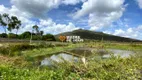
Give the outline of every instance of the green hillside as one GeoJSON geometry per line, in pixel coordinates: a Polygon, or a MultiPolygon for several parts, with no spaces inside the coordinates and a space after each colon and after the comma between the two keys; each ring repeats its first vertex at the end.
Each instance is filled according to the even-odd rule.
{"type": "Polygon", "coordinates": [[[56,35],[56,37],[59,37],[60,35],[69,36],[79,36],[83,39],[90,40],[102,40],[102,39],[106,41],[115,41],[128,42],[142,42],[140,40],[132,39],[118,36],[110,35],[111,34],[106,34],[102,32],[88,31],[90,30],[77,29],[79,30],[75,30],[71,32],[59,33],[61,34],[56,35]]]}

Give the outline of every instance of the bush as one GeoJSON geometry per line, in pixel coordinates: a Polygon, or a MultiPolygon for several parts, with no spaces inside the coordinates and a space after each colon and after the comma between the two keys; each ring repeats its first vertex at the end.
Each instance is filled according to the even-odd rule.
{"type": "Polygon", "coordinates": [[[29,49],[33,49],[37,47],[38,46],[26,44],[21,44],[19,45],[12,45],[11,44],[10,49],[13,53],[15,51],[19,51],[20,49],[20,51],[29,49]]]}
{"type": "Polygon", "coordinates": [[[41,37],[38,35],[33,35],[32,38],[32,40],[41,40],[41,37]]]}
{"type": "Polygon", "coordinates": [[[85,64],[78,63],[80,64],[61,63],[56,65],[60,65],[59,66],[52,68],[43,67],[25,68],[15,68],[15,66],[6,66],[0,65],[0,79],[9,80],[13,79],[16,80],[141,80],[142,76],[142,75],[140,72],[140,71],[142,68],[141,62],[142,58],[141,57],[135,58],[136,57],[131,58],[123,59],[115,57],[106,60],[102,60],[98,62],[99,61],[93,61],[93,60],[88,62],[88,64],[87,68],[83,65],[85,64]]]}
{"type": "Polygon", "coordinates": [[[13,56],[16,55],[20,55],[20,52],[23,50],[32,49],[40,47],[38,46],[26,44],[16,44],[14,45],[10,45],[7,47],[0,47],[0,54],[13,56]]]}
{"type": "Polygon", "coordinates": [[[55,36],[51,34],[47,34],[42,36],[42,40],[51,41],[56,41],[55,37],[53,37],[55,36]]]}
{"type": "Polygon", "coordinates": [[[9,50],[5,47],[0,47],[0,54],[7,55],[9,54],[9,50]]]}
{"type": "Polygon", "coordinates": [[[51,43],[47,43],[33,44],[31,45],[27,43],[24,43],[20,44],[16,44],[10,45],[6,47],[0,47],[0,54],[14,56],[18,55],[18,56],[22,55],[21,52],[22,51],[27,50],[31,50],[37,48],[35,49],[44,48],[53,47],[51,48],[58,46],[64,46],[66,45],[58,44],[56,45],[51,43]]]}
{"type": "Polygon", "coordinates": [[[18,38],[18,35],[11,33],[9,33],[8,36],[8,38],[13,38],[11,39],[16,38],[14,39],[18,38]]]}
{"type": "Polygon", "coordinates": [[[9,36],[5,33],[1,33],[3,34],[0,34],[0,37],[3,38],[7,38],[9,36]]]}
{"type": "Polygon", "coordinates": [[[29,31],[25,32],[20,35],[19,36],[20,39],[30,39],[31,37],[31,32],[27,32],[29,31]]]}

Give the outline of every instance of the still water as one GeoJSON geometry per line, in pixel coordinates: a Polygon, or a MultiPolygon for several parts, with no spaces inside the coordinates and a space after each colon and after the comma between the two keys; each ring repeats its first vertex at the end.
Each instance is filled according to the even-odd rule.
{"type": "MultiPolygon", "coordinates": [[[[58,53],[60,54],[53,55],[49,57],[45,58],[41,61],[41,65],[49,65],[47,66],[52,65],[54,64],[54,62],[58,62],[57,63],[66,61],[69,62],[79,62],[80,61],[82,57],[76,56],[66,53],[58,53]]],[[[92,54],[93,54],[94,50],[95,51],[94,55],[96,52],[99,56],[101,58],[110,58],[112,53],[114,56],[120,56],[121,58],[125,58],[129,57],[135,53],[132,51],[123,50],[115,49],[109,49],[103,50],[105,49],[98,49],[100,50],[94,49],[92,52],[92,49],[87,49],[89,50],[87,51],[91,50],[92,54]]],[[[83,49],[78,49],[79,51],[82,50],[82,52],[79,54],[83,53],[81,54],[84,54],[83,50],[83,49]]],[[[97,58],[98,56],[94,56],[92,57],[97,58]]],[[[84,51],[86,51],[86,49],[84,49],[84,51]]],[[[74,50],[77,51],[77,49],[74,50]]]]}

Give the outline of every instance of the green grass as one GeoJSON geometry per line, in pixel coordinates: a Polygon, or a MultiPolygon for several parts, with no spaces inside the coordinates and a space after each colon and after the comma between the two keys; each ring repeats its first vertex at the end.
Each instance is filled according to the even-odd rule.
{"type": "Polygon", "coordinates": [[[72,44],[68,46],[57,47],[49,48],[43,48],[30,50],[23,51],[22,54],[25,56],[30,56],[33,57],[40,56],[44,55],[42,56],[47,55],[49,55],[59,52],[63,51],[77,47],[78,46],[72,44]]]}
{"type": "Polygon", "coordinates": [[[142,50],[142,43],[141,45],[137,44],[133,43],[135,44],[128,43],[130,44],[126,43],[128,44],[125,43],[123,44],[105,44],[106,46],[106,48],[118,49],[129,50],[134,50],[139,51],[137,50],[142,50]]]}
{"type": "Polygon", "coordinates": [[[36,48],[28,50],[20,51],[22,55],[18,55],[12,56],[0,54],[0,80],[138,80],[142,79],[142,53],[139,51],[142,49],[142,45],[141,44],[123,43],[118,43],[100,42],[87,42],[89,43],[70,44],[69,44],[65,46],[46,47],[36,48]],[[33,59],[39,56],[46,56],[54,54],[58,52],[59,52],[75,48],[77,47],[86,47],[99,48],[97,49],[104,48],[112,48],[117,49],[132,50],[138,51],[136,55],[128,58],[126,58],[114,57],[112,54],[112,57],[108,59],[91,59],[89,56],[87,59],[87,65],[85,66],[82,62],[78,63],[71,63],[67,62],[63,63],[59,63],[51,67],[35,65],[33,59]]]}
{"type": "Polygon", "coordinates": [[[136,50],[137,51],[142,50],[142,43],[130,43],[122,42],[124,43],[112,42],[89,42],[91,43],[86,43],[89,47],[94,46],[92,47],[99,48],[103,48],[101,47],[106,48],[115,49],[128,50],[136,50]]]}
{"type": "Polygon", "coordinates": [[[51,68],[47,67],[37,67],[27,68],[23,68],[7,65],[0,65],[0,79],[9,80],[91,80],[89,79],[94,80],[140,80],[142,75],[140,72],[142,71],[142,65],[141,60],[142,62],[142,56],[133,57],[129,58],[122,58],[124,59],[117,57],[113,57],[112,55],[112,58],[104,60],[97,61],[95,60],[88,61],[87,67],[85,67],[83,63],[77,64],[79,63],[62,63],[57,66],[51,68]]]}

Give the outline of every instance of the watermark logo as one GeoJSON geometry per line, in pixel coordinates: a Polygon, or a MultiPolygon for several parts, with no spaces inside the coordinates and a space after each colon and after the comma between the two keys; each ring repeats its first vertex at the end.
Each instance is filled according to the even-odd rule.
{"type": "Polygon", "coordinates": [[[59,36],[60,41],[65,42],[84,42],[84,40],[79,37],[81,36],[59,36]]]}
{"type": "Polygon", "coordinates": [[[66,42],[66,36],[59,36],[60,41],[64,42],[65,40],[66,42]]]}

